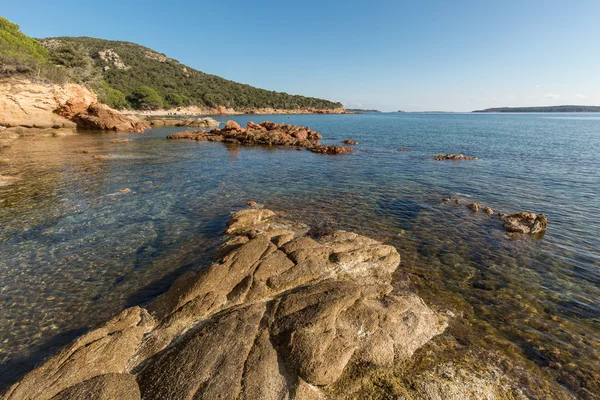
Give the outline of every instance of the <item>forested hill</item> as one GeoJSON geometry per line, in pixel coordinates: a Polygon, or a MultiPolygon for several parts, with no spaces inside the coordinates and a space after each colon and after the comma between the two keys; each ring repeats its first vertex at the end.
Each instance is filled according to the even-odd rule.
{"type": "MultiPolygon", "coordinates": [[[[246,108],[264,108],[268,107],[286,109],[307,108],[330,109],[342,107],[341,103],[320,99],[260,89],[250,86],[198,71],[151,49],[132,43],[120,41],[111,41],[86,37],[60,37],[40,40],[42,44],[51,51],[62,46],[70,45],[84,51],[93,58],[96,65],[102,69],[102,77],[108,86],[123,93],[132,107],[139,106],[138,100],[142,97],[155,99],[157,108],[162,100],[164,107],[187,105],[206,106],[210,107],[223,106],[239,109],[246,108]],[[160,98],[156,97],[148,88],[157,92],[160,98]]],[[[150,104],[147,108],[153,108],[154,104],[150,104]]]]}
{"type": "Polygon", "coordinates": [[[531,107],[510,107],[492,108],[481,110],[477,110],[472,112],[478,113],[491,112],[600,112],[600,106],[588,106],[566,105],[559,106],[553,106],[531,107]]]}

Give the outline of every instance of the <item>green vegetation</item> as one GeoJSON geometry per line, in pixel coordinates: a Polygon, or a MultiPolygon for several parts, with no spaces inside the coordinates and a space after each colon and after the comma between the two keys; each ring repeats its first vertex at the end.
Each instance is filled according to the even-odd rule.
{"type": "Polygon", "coordinates": [[[103,81],[101,85],[96,91],[98,95],[98,100],[103,103],[115,109],[123,109],[128,107],[129,105],[124,94],[120,91],[111,87],[103,81]]]}
{"type": "Polygon", "coordinates": [[[33,71],[38,64],[45,62],[49,59],[49,52],[35,40],[22,33],[18,25],[13,23],[0,16],[0,73],[20,72],[20,73],[33,71]]]}
{"type": "Polygon", "coordinates": [[[261,89],[231,81],[195,70],[150,49],[133,43],[118,41],[110,41],[85,37],[67,37],[44,39],[39,42],[23,34],[17,25],[0,16],[0,74],[24,74],[33,79],[59,83],[72,82],[86,85],[96,92],[100,101],[118,109],[131,107],[144,110],[185,106],[230,107],[238,109],[275,108],[292,110],[309,108],[330,109],[342,107],[341,103],[261,89]]]}
{"type": "Polygon", "coordinates": [[[145,110],[153,110],[157,109],[162,108],[164,104],[162,98],[155,90],[150,87],[146,86],[141,87],[136,89],[127,97],[127,101],[136,109],[145,110]]]}
{"type": "MultiPolygon", "coordinates": [[[[259,89],[195,70],[150,49],[133,43],[106,40],[84,37],[62,37],[42,40],[42,44],[48,48],[58,43],[78,45],[86,49],[89,56],[93,57],[95,65],[102,70],[102,77],[109,86],[123,93],[129,100],[135,91],[144,86],[154,89],[163,100],[165,107],[174,107],[190,105],[214,107],[223,106],[239,109],[246,108],[273,108],[292,109],[312,107],[322,109],[342,108],[341,104],[325,100],[259,89]],[[117,55],[118,59],[100,53],[110,49],[117,55]]],[[[135,108],[138,104],[130,102],[135,108]]]]}
{"type": "Polygon", "coordinates": [[[482,110],[478,110],[472,111],[477,113],[492,112],[513,112],[517,113],[526,112],[600,112],[600,106],[588,106],[566,105],[562,105],[560,106],[552,106],[530,107],[511,107],[491,108],[482,110]]]}

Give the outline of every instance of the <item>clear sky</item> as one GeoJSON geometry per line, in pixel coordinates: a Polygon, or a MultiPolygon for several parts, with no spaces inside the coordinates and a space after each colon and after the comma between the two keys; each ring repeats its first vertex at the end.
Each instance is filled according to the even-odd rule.
{"type": "Polygon", "coordinates": [[[417,111],[426,110],[467,111],[486,107],[573,104],[600,105],[600,0],[508,0],[500,1],[440,0],[436,1],[356,0],[246,0],[140,1],[0,0],[0,14],[21,26],[22,32],[37,38],[53,36],[87,36],[136,42],[163,53],[199,70],[262,88],[341,101],[348,107],[376,108],[384,111],[399,110],[417,111]]]}

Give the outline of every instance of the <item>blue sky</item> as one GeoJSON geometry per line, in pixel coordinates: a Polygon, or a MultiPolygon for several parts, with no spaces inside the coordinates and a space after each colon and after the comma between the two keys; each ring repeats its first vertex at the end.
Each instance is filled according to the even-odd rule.
{"type": "Polygon", "coordinates": [[[87,36],[135,42],[149,47],[202,71],[267,89],[326,98],[343,102],[348,107],[375,108],[386,111],[401,109],[411,111],[433,110],[464,111],[487,107],[570,104],[600,105],[600,1],[511,0],[497,1],[442,0],[430,1],[373,0],[369,1],[303,0],[144,1],[106,0],[98,2],[30,0],[26,1],[0,0],[0,14],[21,26],[22,31],[33,37],[66,36],[87,36]]]}

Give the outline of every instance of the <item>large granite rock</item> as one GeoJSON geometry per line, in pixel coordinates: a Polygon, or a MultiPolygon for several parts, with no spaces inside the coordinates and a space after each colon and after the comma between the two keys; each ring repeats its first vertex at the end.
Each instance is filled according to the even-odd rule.
{"type": "Polygon", "coordinates": [[[259,124],[252,122],[248,122],[246,126],[242,128],[239,124],[234,121],[228,121],[223,129],[214,129],[209,132],[204,130],[188,131],[178,132],[167,136],[168,139],[190,139],[200,141],[216,141],[234,144],[249,145],[280,146],[285,146],[301,148],[305,148],[315,153],[328,154],[345,154],[353,151],[353,147],[341,146],[322,145],[319,140],[323,137],[317,132],[313,131],[307,127],[285,124],[280,124],[268,121],[264,121],[259,124]]]}
{"type": "Polygon", "coordinates": [[[415,351],[446,328],[446,319],[431,310],[413,293],[394,289],[391,284],[392,276],[401,261],[395,248],[351,232],[337,231],[316,237],[307,236],[308,226],[288,221],[267,209],[251,209],[233,213],[226,232],[233,236],[218,249],[224,255],[218,262],[199,272],[190,272],[177,279],[168,291],[148,306],[147,310],[136,307],[128,309],[104,326],[87,334],[20,380],[8,390],[2,399],[133,398],[155,399],[322,399],[328,387],[338,381],[349,365],[367,365],[386,369],[410,358],[415,351]]]}
{"type": "Polygon", "coordinates": [[[61,85],[46,83],[37,83],[23,77],[5,77],[0,79],[0,126],[45,129],[52,129],[67,128],[73,130],[77,128],[82,129],[99,129],[116,130],[128,132],[141,132],[150,125],[134,116],[125,116],[105,105],[98,103],[96,94],[85,86],[69,83],[61,85]]]}
{"type": "Polygon", "coordinates": [[[98,103],[93,103],[83,111],[76,114],[71,118],[77,125],[78,129],[99,130],[109,130],[125,132],[142,132],[150,127],[149,123],[131,115],[124,115],[106,105],[98,103]]]}

